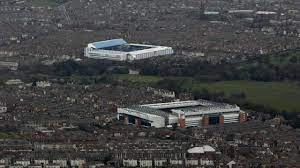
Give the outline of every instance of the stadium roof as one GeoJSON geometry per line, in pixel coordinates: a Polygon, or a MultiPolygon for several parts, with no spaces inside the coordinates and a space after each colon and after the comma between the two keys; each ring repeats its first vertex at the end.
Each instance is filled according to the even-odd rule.
{"type": "Polygon", "coordinates": [[[140,112],[141,112],[150,114],[160,116],[165,118],[169,117],[169,113],[168,115],[166,112],[156,109],[151,108],[144,106],[133,106],[129,108],[140,112]]]}
{"type": "Polygon", "coordinates": [[[202,99],[197,99],[199,100],[180,101],[170,102],[164,103],[148,104],[140,105],[143,106],[148,107],[156,109],[161,109],[176,108],[185,107],[202,106],[215,106],[222,103],[218,103],[202,99]]]}
{"type": "Polygon", "coordinates": [[[238,111],[241,109],[236,105],[232,105],[226,104],[224,105],[207,106],[203,106],[187,107],[174,109],[170,110],[175,113],[180,114],[184,113],[186,115],[194,115],[205,114],[222,113],[229,113],[234,111],[238,111]]]}
{"type": "Polygon", "coordinates": [[[194,100],[190,101],[180,101],[172,102],[164,103],[148,104],[141,105],[141,106],[146,107],[152,108],[155,109],[161,109],[172,108],[176,108],[190,106],[196,106],[201,105],[199,101],[195,101],[194,100]]]}
{"type": "Polygon", "coordinates": [[[89,46],[90,47],[98,49],[109,47],[121,45],[127,44],[127,42],[125,40],[121,39],[113,39],[111,40],[100,41],[98,42],[90,43],[89,46]]]}

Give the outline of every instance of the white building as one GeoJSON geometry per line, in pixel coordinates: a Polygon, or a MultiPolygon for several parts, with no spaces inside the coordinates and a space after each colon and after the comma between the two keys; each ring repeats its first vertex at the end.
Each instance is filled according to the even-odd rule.
{"type": "Polygon", "coordinates": [[[19,79],[12,79],[7,81],[4,83],[7,85],[19,85],[24,83],[19,79]]]}
{"type": "Polygon", "coordinates": [[[31,164],[30,160],[19,160],[15,161],[16,166],[17,165],[21,165],[25,167],[30,165],[31,164]]]}
{"type": "Polygon", "coordinates": [[[52,164],[56,164],[60,166],[61,167],[67,167],[67,160],[60,159],[62,160],[55,160],[51,161],[54,163],[52,164]]]}
{"type": "Polygon", "coordinates": [[[37,83],[36,81],[36,86],[39,87],[43,88],[50,87],[51,87],[51,83],[47,81],[38,81],[37,83]]]}
{"type": "Polygon", "coordinates": [[[97,59],[104,59],[120,61],[133,60],[137,60],[144,59],[152,57],[167,55],[170,55],[174,53],[173,49],[171,47],[159,46],[150,45],[138,44],[130,44],[125,41],[126,40],[120,39],[111,39],[113,40],[109,40],[91,43],[86,47],[84,53],[85,57],[97,59]]]}
{"type": "Polygon", "coordinates": [[[195,159],[188,159],[190,160],[186,160],[186,166],[190,167],[193,166],[197,166],[199,163],[199,161],[195,159]]]}
{"type": "Polygon", "coordinates": [[[229,123],[242,122],[246,121],[247,117],[246,113],[240,110],[240,108],[236,105],[232,105],[224,103],[220,103],[199,99],[201,100],[183,101],[171,102],[165,103],[149,104],[133,106],[125,108],[118,108],[118,120],[124,120],[124,124],[133,124],[137,126],[154,127],[159,128],[163,127],[167,127],[177,125],[182,128],[195,126],[199,127],[216,124],[225,124],[229,123]]]}
{"type": "Polygon", "coordinates": [[[123,166],[126,167],[134,167],[138,166],[138,161],[134,159],[130,159],[126,160],[124,158],[123,162],[123,166]]]}
{"type": "Polygon", "coordinates": [[[152,160],[140,160],[139,163],[140,163],[140,167],[152,167],[153,163],[152,165],[152,160]]]}
{"type": "Polygon", "coordinates": [[[208,145],[203,145],[205,146],[195,147],[188,149],[188,153],[195,154],[203,154],[207,152],[216,152],[216,150],[212,147],[208,145]]]}

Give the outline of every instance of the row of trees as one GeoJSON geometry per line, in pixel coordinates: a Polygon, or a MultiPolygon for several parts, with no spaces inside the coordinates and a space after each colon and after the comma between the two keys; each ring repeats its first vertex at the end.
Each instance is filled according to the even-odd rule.
{"type": "MultiPolygon", "coordinates": [[[[79,63],[71,60],[61,63],[55,64],[52,68],[38,67],[35,71],[45,73],[53,73],[54,75],[65,76],[70,76],[74,74],[89,76],[100,75],[107,73],[127,74],[129,68],[140,69],[142,75],[173,76],[190,76],[197,80],[202,81],[236,80],[248,80],[267,81],[290,80],[295,80],[300,81],[300,61],[297,60],[300,56],[289,57],[287,61],[277,62],[272,59],[274,56],[270,57],[266,56],[258,57],[245,62],[231,63],[223,63],[215,64],[197,59],[186,60],[188,59],[181,57],[175,59],[171,58],[161,58],[150,60],[146,60],[130,63],[124,63],[108,61],[95,61],[79,63]]],[[[280,59],[287,55],[281,55],[277,57],[280,59]]]]}
{"type": "MultiPolygon", "coordinates": [[[[141,74],[146,75],[169,76],[190,76],[199,81],[209,81],[232,80],[248,80],[267,81],[290,80],[300,81],[300,64],[289,64],[277,65],[266,63],[258,63],[258,62],[240,65],[224,63],[225,64],[211,64],[207,62],[196,60],[189,62],[180,63],[180,60],[170,60],[165,63],[160,63],[152,62],[139,64],[133,68],[141,69],[141,74]]],[[[129,68],[133,66],[131,63],[127,64],[125,63],[119,64],[115,62],[103,62],[81,63],[70,60],[65,62],[56,64],[52,67],[38,66],[32,69],[35,73],[49,74],[61,76],[70,76],[75,74],[78,75],[90,76],[101,75],[105,73],[122,74],[128,74],[129,68]]]]}
{"type": "Polygon", "coordinates": [[[186,58],[169,59],[165,59],[162,61],[159,59],[151,61],[144,61],[133,64],[134,67],[141,69],[141,74],[148,75],[173,76],[191,76],[203,81],[204,80],[208,81],[229,80],[253,80],[262,81],[295,80],[300,81],[300,57],[299,52],[295,52],[295,56],[289,57],[290,53],[283,54],[279,55],[267,55],[253,58],[254,59],[243,62],[228,63],[228,62],[213,64],[209,62],[196,59],[192,59],[187,61],[186,58]]]}
{"type": "Polygon", "coordinates": [[[60,63],[54,65],[54,72],[56,75],[63,76],[70,76],[74,74],[90,76],[96,75],[100,75],[104,73],[107,69],[109,66],[110,65],[99,63],[90,63],[82,64],[78,62],[71,60],[68,61],[60,63]]]}
{"type": "Polygon", "coordinates": [[[255,80],[260,81],[295,80],[300,81],[300,64],[294,64],[276,65],[260,63],[250,64],[243,67],[233,64],[225,64],[211,65],[204,62],[196,61],[196,62],[179,67],[174,64],[162,64],[158,66],[153,65],[153,66],[150,65],[141,67],[141,73],[145,75],[150,75],[173,76],[192,76],[200,80],[214,81],[223,80],[255,80]]]}

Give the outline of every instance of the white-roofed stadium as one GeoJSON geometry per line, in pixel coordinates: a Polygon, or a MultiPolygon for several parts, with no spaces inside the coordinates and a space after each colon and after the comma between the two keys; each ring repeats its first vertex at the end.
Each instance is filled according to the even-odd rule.
{"type": "Polygon", "coordinates": [[[89,58],[100,59],[104,59],[120,61],[145,59],[147,58],[166,55],[170,55],[174,53],[173,49],[171,47],[159,46],[150,45],[138,44],[130,44],[125,41],[126,40],[120,39],[111,39],[113,40],[109,40],[91,43],[86,47],[84,52],[85,56],[89,58]]]}
{"type": "Polygon", "coordinates": [[[200,100],[182,101],[163,103],[139,105],[123,108],[118,108],[118,120],[124,120],[124,124],[134,124],[138,126],[155,127],[157,128],[171,126],[178,126],[182,128],[196,126],[198,127],[216,124],[224,124],[229,123],[242,122],[246,121],[247,117],[246,113],[240,110],[240,108],[236,105],[232,105],[224,103],[220,103],[199,99],[200,100]]]}

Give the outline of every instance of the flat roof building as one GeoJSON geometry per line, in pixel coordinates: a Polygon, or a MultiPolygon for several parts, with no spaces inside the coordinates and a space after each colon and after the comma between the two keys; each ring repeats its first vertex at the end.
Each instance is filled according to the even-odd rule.
{"type": "Polygon", "coordinates": [[[164,103],[150,104],[138,105],[125,108],[118,108],[118,120],[124,120],[124,124],[134,124],[138,126],[154,127],[158,128],[177,125],[182,128],[195,126],[198,127],[216,124],[222,124],[239,122],[243,122],[247,120],[247,115],[243,112],[240,109],[237,105],[232,105],[224,103],[220,103],[199,99],[200,100],[182,101],[164,103]]]}
{"type": "Polygon", "coordinates": [[[138,44],[130,44],[125,41],[126,40],[120,39],[114,39],[110,40],[95,42],[88,44],[84,51],[85,57],[97,59],[105,59],[119,61],[135,60],[144,59],[152,57],[167,55],[170,55],[174,53],[173,49],[171,47],[159,46],[150,45],[138,44]]]}

